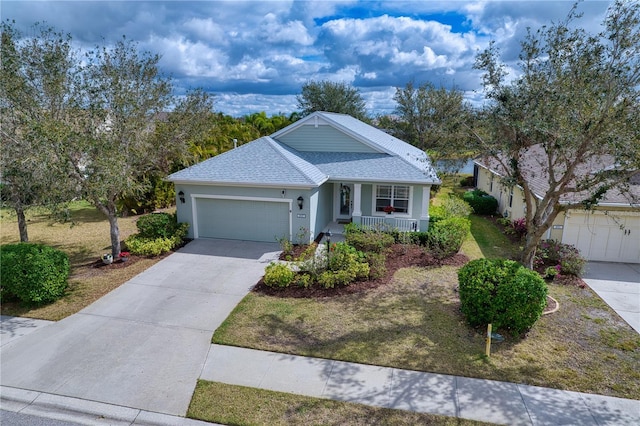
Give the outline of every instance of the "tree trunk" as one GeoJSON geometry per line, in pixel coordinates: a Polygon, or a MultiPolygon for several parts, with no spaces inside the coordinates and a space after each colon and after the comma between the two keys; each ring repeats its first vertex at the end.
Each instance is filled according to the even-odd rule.
{"type": "Polygon", "coordinates": [[[522,256],[522,262],[525,267],[529,269],[533,270],[534,266],[534,261],[536,253],[537,246],[539,238],[527,235],[524,246],[522,256]]]}
{"type": "Polygon", "coordinates": [[[17,202],[14,207],[17,215],[19,231],[20,239],[21,242],[28,242],[27,224],[24,209],[21,203],[17,202]]]}
{"type": "Polygon", "coordinates": [[[110,237],[111,241],[112,255],[114,259],[118,258],[121,251],[121,248],[119,234],[119,229],[116,212],[110,209],[108,216],[110,227],[110,237]]]}

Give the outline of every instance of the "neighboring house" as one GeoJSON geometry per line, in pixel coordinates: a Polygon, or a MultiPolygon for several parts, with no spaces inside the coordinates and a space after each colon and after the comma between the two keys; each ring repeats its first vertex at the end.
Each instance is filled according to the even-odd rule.
{"type": "MultiPolygon", "coordinates": [[[[593,210],[587,210],[580,208],[572,208],[559,213],[546,235],[546,239],[554,239],[577,247],[587,260],[617,262],[640,263],[640,178],[637,174],[630,182],[630,192],[624,194],[617,190],[608,191],[593,210]]],[[[526,209],[523,191],[519,186],[511,187],[503,184],[501,180],[504,174],[500,165],[496,160],[488,158],[475,159],[474,178],[475,186],[495,197],[499,203],[498,212],[511,220],[525,217],[526,209]]],[[[537,153],[533,147],[521,166],[525,173],[529,173],[529,181],[534,192],[540,199],[546,193],[549,187],[547,174],[535,160],[537,153]]],[[[592,173],[612,166],[611,158],[600,157],[583,166],[581,173],[592,173]]],[[[580,197],[573,194],[568,194],[560,200],[563,205],[579,201],[580,197]]]]}
{"type": "Polygon", "coordinates": [[[305,234],[305,239],[313,240],[333,222],[352,222],[366,226],[384,225],[404,230],[426,230],[429,222],[428,212],[431,186],[440,182],[428,158],[424,152],[380,130],[347,115],[322,112],[316,112],[269,136],[263,137],[171,175],[167,179],[176,185],[178,221],[190,223],[189,238],[220,238],[272,242],[283,237],[298,242],[298,235],[305,234]],[[392,205],[394,212],[387,214],[388,207],[392,205]]]}

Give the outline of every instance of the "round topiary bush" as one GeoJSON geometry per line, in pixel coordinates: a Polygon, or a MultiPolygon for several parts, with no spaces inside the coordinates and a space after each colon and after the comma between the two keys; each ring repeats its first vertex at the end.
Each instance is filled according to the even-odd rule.
{"type": "Polygon", "coordinates": [[[0,246],[0,271],[2,290],[3,294],[15,297],[27,304],[38,304],[52,302],[62,297],[67,286],[67,280],[70,270],[69,257],[63,252],[52,247],[41,244],[27,243],[18,243],[0,246]]]}
{"type": "Polygon", "coordinates": [[[503,259],[478,259],[470,262],[459,270],[458,274],[461,309],[467,320],[473,326],[485,325],[491,323],[496,328],[508,329],[514,334],[521,334],[532,326],[540,317],[546,305],[547,285],[539,274],[526,268],[514,261],[503,259]]]}

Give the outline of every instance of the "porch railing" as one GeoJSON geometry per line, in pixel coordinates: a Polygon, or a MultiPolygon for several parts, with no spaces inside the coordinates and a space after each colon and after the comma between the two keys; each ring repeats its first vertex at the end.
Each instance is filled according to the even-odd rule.
{"type": "Polygon", "coordinates": [[[418,228],[418,224],[416,219],[411,219],[391,217],[375,216],[361,216],[360,226],[365,229],[370,229],[384,231],[396,230],[403,232],[416,231],[418,228]]]}

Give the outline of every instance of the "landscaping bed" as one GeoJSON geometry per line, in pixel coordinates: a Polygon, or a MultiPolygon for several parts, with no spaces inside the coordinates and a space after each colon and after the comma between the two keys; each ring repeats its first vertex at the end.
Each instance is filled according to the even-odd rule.
{"type": "MultiPolygon", "coordinates": [[[[388,284],[392,279],[396,271],[402,268],[414,266],[426,267],[445,266],[462,266],[470,260],[465,255],[460,253],[452,257],[444,259],[437,259],[420,247],[412,244],[393,244],[386,254],[386,272],[381,278],[362,281],[357,281],[347,286],[326,289],[318,286],[307,288],[292,286],[284,288],[276,288],[267,286],[262,278],[251,291],[256,293],[281,298],[316,298],[333,297],[364,292],[388,284]]],[[[305,246],[300,246],[299,253],[304,251],[305,246]]]]}

